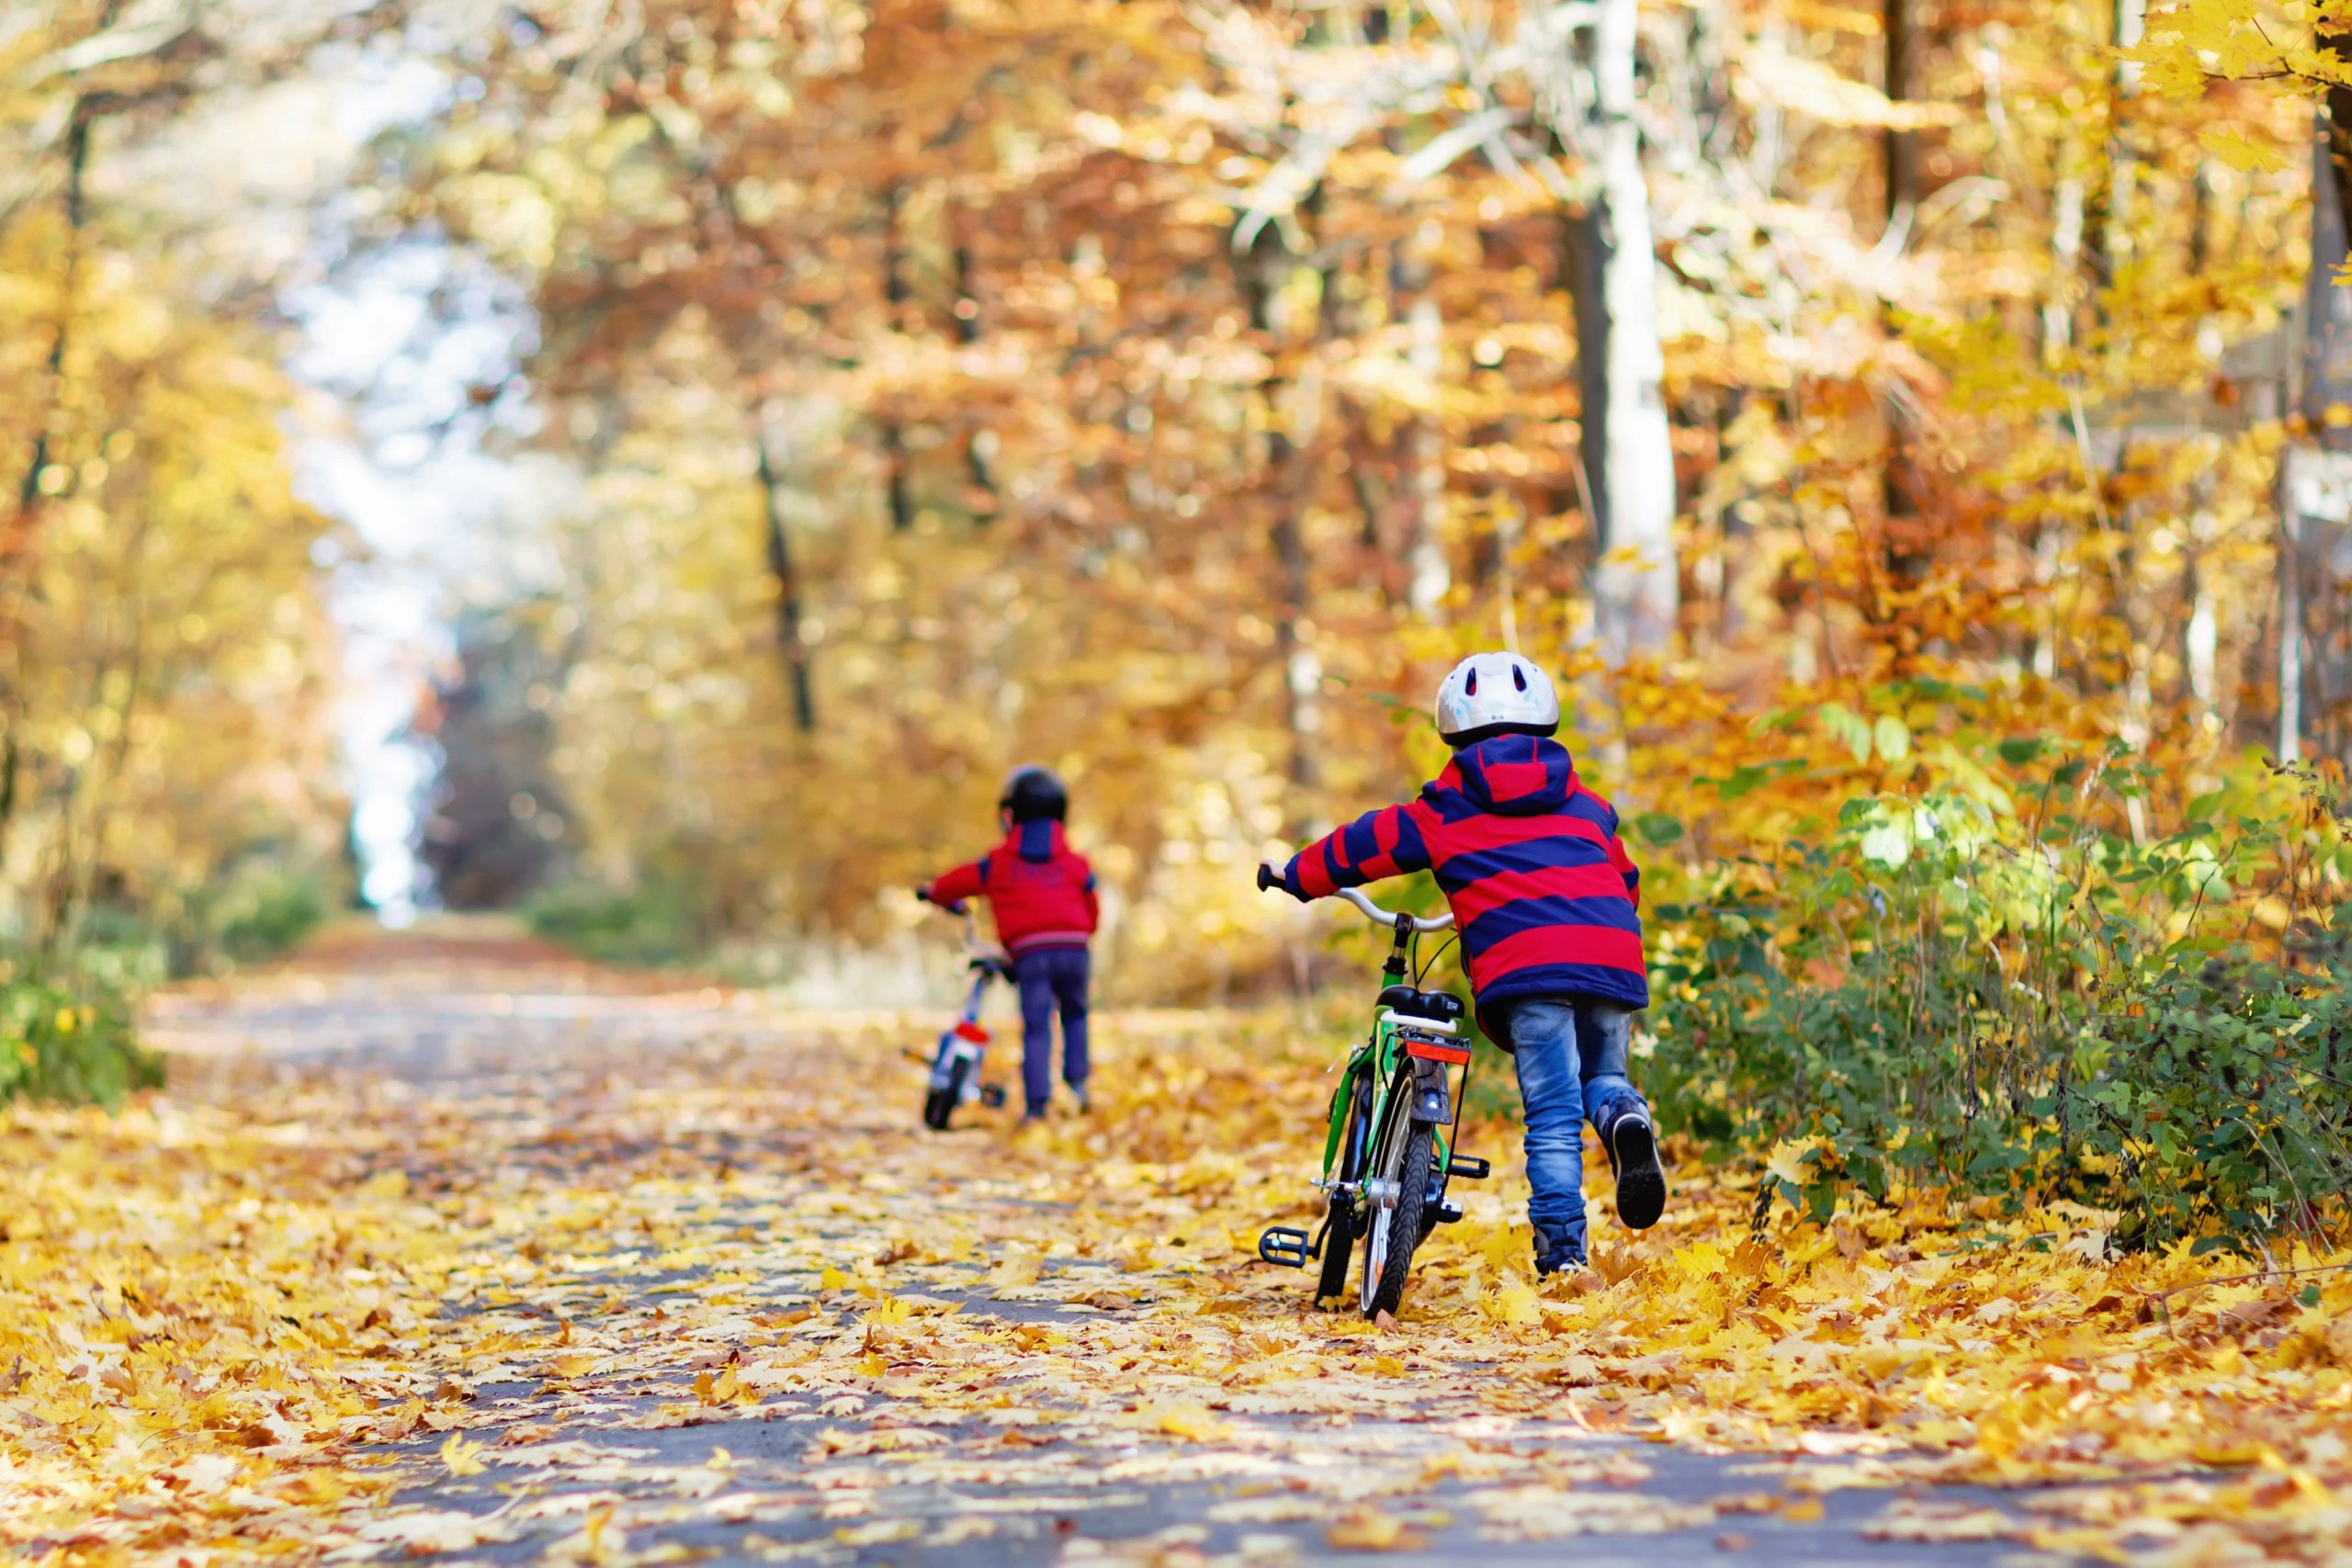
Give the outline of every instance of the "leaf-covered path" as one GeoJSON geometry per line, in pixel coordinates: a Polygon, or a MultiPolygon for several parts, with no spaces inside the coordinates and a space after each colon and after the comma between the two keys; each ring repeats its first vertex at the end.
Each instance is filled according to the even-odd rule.
{"type": "MultiPolygon", "coordinates": [[[[708,996],[581,992],[571,971],[523,968],[393,968],[235,998],[177,1023],[193,1048],[259,1045],[261,1062],[223,1058],[236,1092],[294,1096],[309,1116],[347,1118],[375,1181],[433,1206],[461,1243],[440,1321],[414,1325],[416,1407],[385,1423],[386,1447],[418,1461],[396,1508],[358,1526],[362,1537],[517,1560],[565,1540],[616,1558],[670,1547],[809,1561],[1031,1561],[1235,1554],[1255,1561],[1373,1548],[1555,1560],[1561,1533],[1596,1532],[1652,1561],[1885,1561],[1884,1495],[1792,1491],[1787,1461],[1752,1467],[1637,1441],[1566,1389],[1529,1409],[1510,1376],[1416,1355],[1411,1327],[1376,1335],[1350,1315],[1301,1314],[1303,1279],[1249,1263],[1182,1193],[1139,1177],[1076,1192],[1077,1128],[1024,1145],[995,1119],[942,1139],[915,1125],[916,1075],[886,1029],[757,1019],[708,996]]],[[[1983,1545],[1916,1550],[1923,1562],[1991,1562],[1983,1545]]]]}
{"type": "MultiPolygon", "coordinates": [[[[247,1247],[315,1235],[257,1275],[284,1302],[240,1331],[272,1345],[267,1378],[204,1365],[165,1325],[82,1329],[85,1382],[153,1432],[237,1397],[250,1423],[164,1474],[125,1469],[115,1495],[85,1494],[78,1530],[0,1513],[20,1543],[207,1557],[270,1550],[489,1561],[1186,1562],[1316,1560],[1372,1550],[1436,1561],[1556,1561],[1564,1551],[1643,1562],[2044,1562],[2117,1542],[2194,1551],[2341,1550],[2343,1520],[2324,1483],[2284,1460],[2253,1472],[2177,1461],[2137,1486],[1973,1487],[1958,1479],[2103,1481],[2114,1468],[1913,1466],[1957,1406],[1939,1372],[1905,1384],[1927,1341],[1865,1377],[1885,1408],[1844,1405],[1832,1311],[1765,1352],[1660,1331],[1668,1281],[1755,1273],[1758,1312],[1792,1316],[1724,1223],[1741,1205],[1686,1171],[1681,1211],[1639,1243],[1600,1222],[1602,1278],[1553,1297],[1521,1279],[1510,1189],[1474,1193],[1470,1218],[1433,1242],[1398,1327],[1304,1310],[1305,1279],[1249,1261],[1243,1240],[1300,1196],[1315,1072],[1233,1051],[1219,1020],[1159,1014],[1108,1021],[1102,1115],[1018,1136],[993,1116],[948,1136],[918,1135],[912,1025],[888,1018],[783,1017],[752,998],[637,988],[523,948],[410,942],[164,1008],[179,1103],[149,1111],[182,1150],[201,1145],[208,1116],[240,1118],[245,1195],[222,1207],[247,1247]]],[[[118,1282],[110,1325],[162,1324],[156,1284],[118,1282]]]]}

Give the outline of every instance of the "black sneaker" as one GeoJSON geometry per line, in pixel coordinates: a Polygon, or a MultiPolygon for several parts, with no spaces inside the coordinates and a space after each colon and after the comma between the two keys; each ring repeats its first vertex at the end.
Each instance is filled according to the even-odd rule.
{"type": "Polygon", "coordinates": [[[1653,1128],[1645,1115],[1629,1112],[1612,1123],[1606,1145],[1616,1174],[1616,1204],[1621,1220],[1632,1229],[1647,1229],[1663,1214],[1665,1184],[1653,1128]]]}

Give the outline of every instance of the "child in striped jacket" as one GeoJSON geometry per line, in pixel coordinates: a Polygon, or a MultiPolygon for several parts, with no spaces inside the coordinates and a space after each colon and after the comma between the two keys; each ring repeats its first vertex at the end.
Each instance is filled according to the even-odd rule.
{"type": "Polygon", "coordinates": [[[1614,1168],[1619,1216],[1633,1229],[1647,1228],[1662,1214],[1666,1190],[1648,1105],[1626,1076],[1632,1015],[1649,1002],[1638,908],[1639,874],[1623,848],[1615,809],[1578,778],[1567,750],[1551,739],[1561,721],[1556,690],[1541,668],[1510,653],[1483,653],[1463,660],[1440,687],[1438,730],[1455,750],[1452,762],[1410,802],[1373,811],[1301,851],[1282,872],[1283,886],[1303,901],[1386,877],[1430,869],[1452,905],[1482,1029],[1513,1058],[1522,1094],[1537,1273],[1579,1269],[1587,1260],[1581,1126],[1589,1120],[1614,1168]]]}

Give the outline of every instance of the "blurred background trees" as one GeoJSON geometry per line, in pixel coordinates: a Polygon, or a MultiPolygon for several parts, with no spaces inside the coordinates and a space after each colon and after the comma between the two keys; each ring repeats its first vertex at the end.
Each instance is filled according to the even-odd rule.
{"type": "Polygon", "coordinates": [[[307,58],[332,28],[250,25],[251,14],[130,0],[0,6],[0,931],[17,953],[7,971],[75,966],[93,957],[148,973],[243,950],[333,900],[344,818],[331,711],[339,679],[321,563],[336,545],[338,526],[297,495],[287,424],[296,397],[250,256],[209,231],[235,215],[196,211],[158,175],[157,157],[194,124],[307,58]]]}
{"type": "MultiPolygon", "coordinates": [[[[2331,554],[2280,555],[2280,453],[2331,421],[2302,373],[2314,101],[2194,29],[2257,38],[2251,8],[2180,19],[2110,6],[1464,6],[650,4],[509,8],[452,51],[449,114],[404,140],[404,210],[526,284],[542,327],[526,368],[546,446],[581,467],[582,503],[557,525],[551,761],[582,876],[692,889],[700,930],[761,943],[887,930],[888,891],[986,831],[991,788],[1012,761],[1039,757],[1072,773],[1081,836],[1104,850],[1123,985],[1179,994],[1250,965],[1265,921],[1238,873],[1274,840],[1416,780],[1433,758],[1413,717],[1442,665],[1466,648],[1510,640],[1571,676],[1601,786],[1699,829],[1665,852],[1691,865],[1765,843],[1697,784],[1792,752],[1758,711],[1899,713],[1921,679],[1963,684],[2037,739],[2123,739],[2196,795],[2247,749],[2337,755],[2343,695],[2312,649],[2343,625],[2331,554]]],[[[1782,768],[1771,784],[1832,813],[1851,779],[1782,768]]]]}
{"type": "Polygon", "coordinates": [[[226,6],[88,0],[0,7],[0,697],[7,713],[0,808],[14,942],[66,953],[119,912],[197,962],[220,948],[217,887],[274,865],[338,899],[337,621],[322,567],[356,547],[289,476],[319,400],[288,379],[287,276],[190,170],[189,149],[266,148],[237,109],[361,44],[426,71],[437,95],[322,181],[344,224],[301,231],[330,292],[382,257],[427,251],[512,294],[523,337],[417,439],[465,425],[542,493],[497,530],[529,566],[447,606],[449,661],[413,727],[442,769],[416,837],[449,902],[657,905],[684,951],[764,954],[879,939],[909,919],[890,892],[987,833],[994,781],[1024,758],[1068,770],[1112,895],[1114,974],[1128,996],[1207,995],[1268,967],[1271,921],[1241,874],[1259,854],[1361,801],[1409,788],[1436,758],[1419,716],[1437,671],[1466,648],[1512,642],[1567,679],[1589,771],[1658,829],[1662,886],[1824,831],[1858,789],[1924,792],[1985,767],[1961,734],[2126,747],[2160,763],[2174,798],[2109,803],[2141,842],[2256,753],[2334,765],[2350,743],[2338,443],[2333,62],[2300,20],[2220,0],[2184,6],[1559,3],[1326,6],[732,0],[226,6]],[[1922,737],[1858,776],[1834,711],[1922,737]]]}

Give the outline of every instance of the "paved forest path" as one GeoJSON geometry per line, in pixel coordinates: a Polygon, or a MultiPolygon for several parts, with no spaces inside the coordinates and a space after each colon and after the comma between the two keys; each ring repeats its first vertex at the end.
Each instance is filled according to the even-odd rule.
{"type": "Polygon", "coordinates": [[[349,1176],[447,1240],[432,1306],[378,1324],[414,1393],[362,1430],[374,1453],[403,1477],[394,1507],[373,1505],[355,1527],[376,1546],[477,1560],[951,1562],[1329,1561],[1374,1551],[1406,1561],[1977,1564],[2020,1560],[1997,1494],[1858,1487],[1835,1436],[1815,1455],[1748,1458],[1660,1441],[1618,1402],[1610,1346],[1560,1343],[1485,1360],[1423,1340],[1412,1315],[1393,1331],[1304,1308],[1305,1280],[1247,1257],[1244,1160],[1308,1164],[1312,1104],[1262,1110],[1272,1151],[1177,1147],[1165,1107],[1190,1092],[1182,1042],[1204,1020],[1104,1020],[1102,1078],[1154,1075],[1129,1109],[1019,1137],[995,1114],[944,1136],[917,1126],[919,1024],[774,1014],[758,1002],[599,972],[493,928],[323,946],[300,968],[162,1002],[153,1027],[175,1057],[175,1094],[254,1103],[336,1141],[349,1176]]]}

